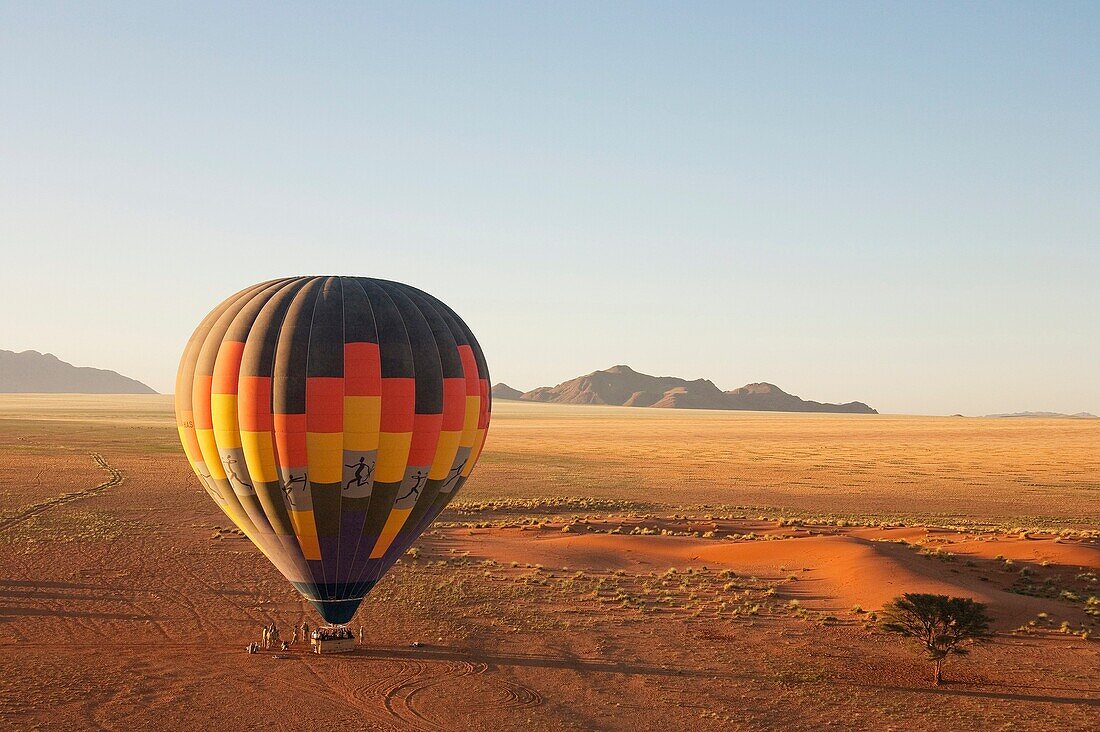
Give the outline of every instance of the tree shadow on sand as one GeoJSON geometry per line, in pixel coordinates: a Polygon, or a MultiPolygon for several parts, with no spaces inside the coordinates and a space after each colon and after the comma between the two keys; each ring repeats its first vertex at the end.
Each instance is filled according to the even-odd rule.
{"type": "Polygon", "coordinates": [[[136,621],[159,621],[165,618],[155,616],[124,613],[100,612],[36,608],[7,606],[9,607],[0,607],[0,622],[9,622],[18,617],[57,617],[136,621]]]}
{"type": "MultiPolygon", "coordinates": [[[[508,653],[493,653],[456,648],[430,646],[421,648],[361,648],[345,657],[350,660],[427,661],[480,663],[492,666],[560,669],[582,673],[592,672],[661,677],[676,677],[704,679],[770,680],[774,676],[766,672],[736,672],[724,670],[685,668],[631,661],[536,654],[508,653]]],[[[829,678],[828,683],[862,688],[1029,702],[1076,704],[1100,707],[1100,698],[1015,693],[1004,691],[986,691],[967,688],[889,686],[835,678],[829,678]]],[[[806,683],[822,683],[821,677],[807,678],[806,683]]],[[[1064,689],[1068,691],[1090,691],[1086,689],[1064,689]]]]}
{"type": "Polygon", "coordinates": [[[1059,696],[1015,693],[944,687],[910,687],[875,685],[865,685],[874,688],[888,690],[921,693],[937,695],[970,697],[1014,701],[1068,704],[1079,704],[1096,707],[1100,707],[1100,698],[1059,696]]]}
{"type": "Polygon", "coordinates": [[[552,668],[582,672],[615,673],[633,675],[702,678],[754,678],[754,674],[706,669],[688,669],[629,661],[535,654],[495,653],[433,646],[424,648],[362,648],[346,658],[400,661],[419,660],[479,663],[497,666],[552,668]]]}
{"type": "Polygon", "coordinates": [[[117,587],[88,583],[51,581],[40,581],[20,580],[0,579],[0,587],[25,588],[34,590],[38,589],[97,590],[115,593],[126,592],[147,592],[150,590],[143,590],[136,588],[117,587]]]}

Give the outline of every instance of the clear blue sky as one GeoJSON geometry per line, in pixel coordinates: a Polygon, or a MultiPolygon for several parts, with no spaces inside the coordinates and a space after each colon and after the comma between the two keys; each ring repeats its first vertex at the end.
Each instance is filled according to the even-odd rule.
{"type": "Polygon", "coordinates": [[[169,391],[180,351],[195,324],[219,299],[248,284],[281,274],[340,273],[385,277],[416,284],[452,304],[480,335],[495,379],[526,390],[622,362],[649,373],[711,378],[725,389],[764,379],[810,399],[866,401],[883,411],[929,413],[1100,409],[1100,3],[404,3],[331,5],[0,2],[0,348],[48,350],[73,363],[111,368],[169,391]]]}

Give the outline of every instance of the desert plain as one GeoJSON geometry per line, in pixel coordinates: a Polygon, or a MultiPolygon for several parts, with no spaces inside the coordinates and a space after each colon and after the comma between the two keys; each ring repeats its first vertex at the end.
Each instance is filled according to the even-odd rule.
{"type": "Polygon", "coordinates": [[[497,401],[484,457],[459,497],[365,601],[351,627],[364,626],[366,642],[351,655],[315,656],[301,642],[286,652],[244,653],[265,623],[315,625],[319,618],[205,495],[180,452],[169,397],[0,396],[0,729],[736,730],[741,729],[1090,729],[1100,714],[1100,646],[1097,642],[1100,548],[1100,420],[751,413],[564,406],[497,401]],[[986,602],[995,620],[995,638],[946,666],[946,685],[933,686],[927,659],[876,623],[883,603],[905,591],[960,595],[986,602]]]}

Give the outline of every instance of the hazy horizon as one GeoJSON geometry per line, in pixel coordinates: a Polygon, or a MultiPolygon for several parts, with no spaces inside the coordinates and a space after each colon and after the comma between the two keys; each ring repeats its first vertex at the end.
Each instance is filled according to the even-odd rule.
{"type": "Polygon", "coordinates": [[[1098,286],[1100,273],[1100,8],[1093,4],[867,6],[858,4],[536,5],[485,4],[367,5],[344,10],[119,4],[105,7],[0,4],[0,248],[1,349],[50,352],[75,365],[111,369],[170,393],[181,349],[198,321],[223,298],[246,285],[280,275],[323,273],[375,276],[415,284],[447,302],[470,324],[486,352],[493,380],[529,390],[621,363],[648,374],[710,379],[724,390],[764,380],[804,398],[832,402],[862,401],[885,413],[1100,412],[1098,286]]]}

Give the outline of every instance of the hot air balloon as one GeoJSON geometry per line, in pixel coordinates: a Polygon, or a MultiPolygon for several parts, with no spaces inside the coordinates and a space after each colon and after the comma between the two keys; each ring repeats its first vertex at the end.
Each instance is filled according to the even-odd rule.
{"type": "Polygon", "coordinates": [[[358,277],[320,276],[272,280],[242,290],[213,309],[194,332],[182,356],[176,383],[175,410],[183,448],[202,486],[219,507],[330,624],[348,623],[366,595],[461,489],[481,453],[490,419],[489,377],[483,353],[469,328],[449,307],[427,293],[402,283],[358,277]]]}

